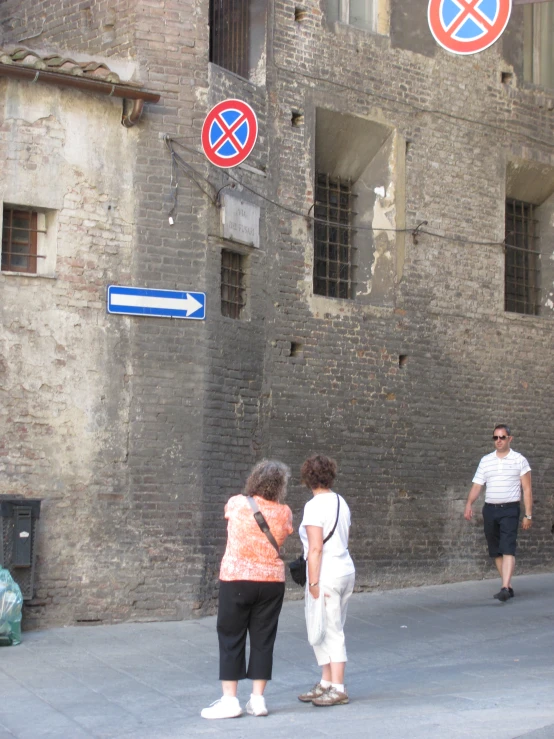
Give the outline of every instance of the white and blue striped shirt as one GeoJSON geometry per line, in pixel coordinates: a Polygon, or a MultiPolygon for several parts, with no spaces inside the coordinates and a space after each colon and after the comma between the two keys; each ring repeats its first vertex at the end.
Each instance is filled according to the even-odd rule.
{"type": "Polygon", "coordinates": [[[481,485],[486,485],[485,501],[489,503],[507,503],[520,501],[521,495],[521,477],[531,470],[528,462],[525,457],[511,449],[508,454],[502,458],[498,457],[495,451],[483,457],[480,462],[472,482],[481,485]]]}

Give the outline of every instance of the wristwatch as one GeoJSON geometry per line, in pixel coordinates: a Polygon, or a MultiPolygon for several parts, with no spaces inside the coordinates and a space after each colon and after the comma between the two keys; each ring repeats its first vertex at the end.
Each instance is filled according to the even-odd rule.
{"type": "Polygon", "coordinates": [[[320,583],[316,582],[313,582],[315,583],[309,583],[309,587],[314,587],[318,585],[320,583]]]}
{"type": "Polygon", "coordinates": [[[530,515],[525,515],[525,518],[529,520],[532,520],[532,516],[530,515]]]}

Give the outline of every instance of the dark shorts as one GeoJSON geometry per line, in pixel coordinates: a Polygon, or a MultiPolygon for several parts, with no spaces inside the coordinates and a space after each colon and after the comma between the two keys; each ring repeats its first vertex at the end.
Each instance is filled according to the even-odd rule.
{"type": "Polygon", "coordinates": [[[499,505],[485,503],[483,509],[484,531],[488,546],[490,556],[495,558],[502,555],[515,555],[516,550],[520,513],[520,506],[519,502],[499,505]]]}

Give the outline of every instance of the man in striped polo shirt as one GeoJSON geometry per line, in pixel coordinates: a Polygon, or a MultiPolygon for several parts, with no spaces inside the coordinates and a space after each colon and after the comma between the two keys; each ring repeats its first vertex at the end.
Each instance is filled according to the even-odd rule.
{"type": "Polygon", "coordinates": [[[532,498],[531,469],[525,457],[510,448],[512,437],[508,426],[502,424],[496,426],[493,433],[495,451],[482,458],[472,482],[465,509],[464,516],[469,521],[473,516],[472,505],[480,495],[482,488],[486,485],[485,502],[483,509],[484,530],[490,554],[494,559],[502,581],[501,590],[493,596],[500,601],[504,602],[515,596],[510,582],[515,568],[515,555],[520,513],[520,501],[522,488],[524,497],[525,513],[522,525],[524,530],[530,529],[532,524],[532,498]]]}

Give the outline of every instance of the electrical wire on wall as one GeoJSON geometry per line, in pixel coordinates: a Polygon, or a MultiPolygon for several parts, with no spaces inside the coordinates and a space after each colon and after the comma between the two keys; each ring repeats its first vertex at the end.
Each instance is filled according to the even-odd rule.
{"type": "MultiPolygon", "coordinates": [[[[172,159],[172,166],[178,167],[209,199],[212,204],[219,206],[219,193],[228,186],[237,185],[248,191],[258,198],[287,213],[305,219],[310,225],[319,224],[334,226],[346,230],[375,233],[381,232],[402,233],[412,234],[414,244],[418,244],[418,237],[423,234],[451,242],[481,246],[494,246],[505,247],[505,241],[479,240],[470,239],[456,234],[444,234],[426,228],[428,221],[424,220],[413,226],[402,229],[374,227],[372,226],[341,224],[311,215],[312,205],[307,213],[301,211],[278,202],[258,191],[234,175],[229,170],[225,170],[225,174],[231,182],[217,188],[200,172],[174,150],[174,144],[193,155],[198,155],[200,150],[183,143],[177,138],[166,134],[164,138],[172,159]]],[[[175,195],[174,206],[169,215],[172,219],[176,201],[175,195]]],[[[175,193],[178,189],[175,183],[175,193]]],[[[219,174],[223,171],[218,169],[219,174]]]]}
{"type": "MultiPolygon", "coordinates": [[[[165,143],[171,154],[172,167],[171,186],[173,197],[173,203],[172,208],[169,214],[170,224],[177,204],[177,197],[178,181],[176,175],[174,181],[174,173],[176,168],[180,167],[187,176],[197,187],[201,192],[209,198],[214,206],[217,202],[216,195],[213,187],[206,178],[178,154],[173,149],[172,142],[177,141],[165,133],[164,138],[165,143]],[[208,185],[211,191],[205,189],[199,180],[201,180],[208,185]]],[[[182,147],[194,153],[199,153],[191,148],[181,143],[182,147]]]]}

